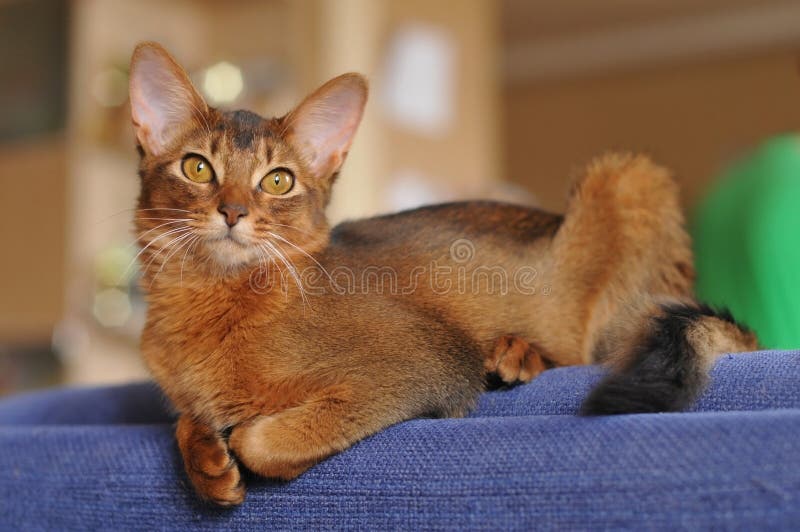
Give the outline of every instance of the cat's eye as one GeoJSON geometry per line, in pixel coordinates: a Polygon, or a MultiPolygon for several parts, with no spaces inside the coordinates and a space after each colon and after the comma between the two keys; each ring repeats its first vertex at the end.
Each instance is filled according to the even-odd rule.
{"type": "Polygon", "coordinates": [[[202,156],[192,154],[187,156],[183,159],[181,167],[183,174],[192,181],[199,183],[207,183],[213,180],[215,176],[213,169],[209,162],[202,156]]]}
{"type": "Polygon", "coordinates": [[[263,191],[273,195],[283,195],[289,192],[293,187],[295,179],[293,175],[288,170],[282,169],[276,169],[267,174],[261,181],[260,186],[263,191]]]}

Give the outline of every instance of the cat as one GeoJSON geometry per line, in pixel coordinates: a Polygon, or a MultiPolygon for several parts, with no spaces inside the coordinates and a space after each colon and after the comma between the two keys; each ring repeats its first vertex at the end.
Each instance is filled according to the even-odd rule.
{"type": "Polygon", "coordinates": [[[481,201],[444,204],[329,227],[324,213],[367,101],[367,82],[359,74],[344,74],[323,85],[282,118],[263,118],[249,111],[224,112],[208,106],[177,62],[157,43],[141,43],[133,53],[130,74],[131,113],[140,159],[141,190],[135,217],[148,313],[140,345],[147,367],[179,413],[176,436],[188,476],[200,497],[222,506],[240,505],[245,496],[240,467],[269,478],[292,479],[327,457],[392,424],[419,416],[462,416],[469,412],[491,374],[506,383],[527,382],[549,367],[605,361],[613,369],[584,402],[583,415],[677,410],[688,405],[702,388],[708,366],[720,352],[753,350],[757,339],[728,315],[697,304],[692,296],[694,269],[675,184],[669,173],[643,156],[611,153],[592,162],[574,188],[564,216],[513,205],[481,201]]]}

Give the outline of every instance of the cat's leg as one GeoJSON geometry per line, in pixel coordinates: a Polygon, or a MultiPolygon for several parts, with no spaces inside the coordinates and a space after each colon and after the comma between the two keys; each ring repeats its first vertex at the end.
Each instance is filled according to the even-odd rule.
{"type": "Polygon", "coordinates": [[[369,401],[357,405],[353,401],[353,393],[346,386],[335,386],[310,398],[302,404],[271,415],[259,416],[234,428],[229,439],[229,446],[240,462],[255,473],[264,477],[291,480],[325,458],[347,448],[356,441],[400,419],[391,419],[381,414],[380,401],[376,404],[369,401]]]}
{"type": "Polygon", "coordinates": [[[222,506],[231,506],[241,504],[245,497],[245,489],[237,463],[230,453],[222,435],[206,425],[196,422],[186,415],[182,415],[177,422],[176,437],[183,458],[185,469],[196,491],[200,497],[222,506]]]}
{"type": "Polygon", "coordinates": [[[484,367],[488,373],[496,373],[504,383],[510,384],[521,382],[528,382],[553,365],[548,359],[543,356],[541,349],[517,336],[511,335],[505,335],[498,339],[490,355],[484,361],[484,367]]]}

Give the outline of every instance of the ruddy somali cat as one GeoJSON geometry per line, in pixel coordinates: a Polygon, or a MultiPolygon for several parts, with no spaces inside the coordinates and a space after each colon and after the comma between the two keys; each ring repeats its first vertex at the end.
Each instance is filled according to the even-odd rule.
{"type": "Polygon", "coordinates": [[[755,348],[755,338],[727,317],[692,301],[693,265],[675,186],[669,174],[642,156],[609,155],[592,162],[574,190],[564,217],[501,203],[471,202],[441,205],[339,225],[330,231],[324,212],[336,177],[347,154],[368,95],[364,78],[349,73],[327,82],[285,117],[266,119],[247,111],[222,112],[206,105],[185,73],[160,45],[145,42],[133,53],[130,87],[132,115],[141,156],[141,191],[136,220],[149,313],[141,345],[146,364],[178,411],[177,438],[188,475],[200,496],[223,506],[241,503],[245,496],[240,465],[266,477],[292,479],[325,458],[394,423],[420,416],[463,416],[473,406],[489,372],[508,382],[529,381],[547,366],[609,361],[613,371],[584,402],[583,414],[663,411],[683,408],[700,391],[707,368],[717,353],[755,348]]]}

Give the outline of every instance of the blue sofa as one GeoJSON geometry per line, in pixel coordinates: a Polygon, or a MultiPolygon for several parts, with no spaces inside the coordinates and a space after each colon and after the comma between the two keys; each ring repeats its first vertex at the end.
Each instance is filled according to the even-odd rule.
{"type": "Polygon", "coordinates": [[[293,482],[283,483],[248,477],[248,498],[243,506],[226,511],[206,506],[195,498],[184,475],[165,402],[153,384],[86,389],[66,389],[21,395],[0,401],[0,530],[138,529],[462,529],[800,529],[800,351],[726,355],[714,366],[712,385],[690,413],[581,418],[574,416],[585,393],[603,374],[598,367],[550,369],[529,385],[484,394],[476,411],[467,419],[419,419],[396,425],[323,462],[293,482]]]}

